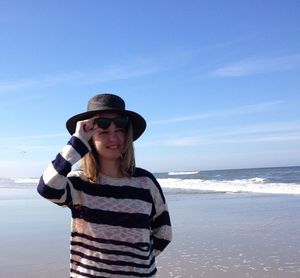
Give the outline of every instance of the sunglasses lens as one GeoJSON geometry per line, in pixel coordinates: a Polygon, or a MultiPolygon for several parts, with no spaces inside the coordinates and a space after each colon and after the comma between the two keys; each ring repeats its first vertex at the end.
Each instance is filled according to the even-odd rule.
{"type": "Polygon", "coordinates": [[[95,121],[98,126],[99,127],[103,129],[107,129],[110,125],[112,121],[112,119],[104,118],[99,118],[95,120],[95,121]]]}
{"type": "Polygon", "coordinates": [[[114,122],[118,128],[127,128],[129,120],[129,118],[125,116],[119,116],[121,117],[116,117],[114,120],[114,122]]]}
{"type": "Polygon", "coordinates": [[[126,116],[120,116],[112,119],[110,118],[97,118],[95,121],[95,122],[100,128],[105,129],[109,128],[111,122],[114,122],[117,127],[120,128],[127,128],[129,122],[129,118],[126,116]]]}

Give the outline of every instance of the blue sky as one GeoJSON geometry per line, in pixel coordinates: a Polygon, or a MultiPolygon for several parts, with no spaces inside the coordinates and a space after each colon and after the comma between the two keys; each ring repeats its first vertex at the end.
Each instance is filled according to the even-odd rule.
{"type": "Polygon", "coordinates": [[[38,177],[70,137],[65,128],[65,121],[74,114],[85,111],[88,99],[97,93],[110,92],[118,94],[126,100],[127,109],[136,111],[146,118],[148,125],[146,132],[135,144],[137,164],[153,172],[300,165],[300,0],[257,1],[218,1],[214,0],[196,1],[113,1],[90,0],[86,1],[16,1],[0,1],[0,62],[0,112],[1,138],[0,177],[38,177]]]}

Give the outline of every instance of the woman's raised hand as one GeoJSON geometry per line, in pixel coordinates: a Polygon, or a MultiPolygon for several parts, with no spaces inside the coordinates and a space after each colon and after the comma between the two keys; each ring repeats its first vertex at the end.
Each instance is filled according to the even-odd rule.
{"type": "Polygon", "coordinates": [[[91,118],[86,120],[78,121],[76,125],[76,129],[74,135],[78,135],[85,139],[87,141],[89,141],[93,135],[99,128],[94,122],[97,117],[98,116],[95,116],[91,118]]]}

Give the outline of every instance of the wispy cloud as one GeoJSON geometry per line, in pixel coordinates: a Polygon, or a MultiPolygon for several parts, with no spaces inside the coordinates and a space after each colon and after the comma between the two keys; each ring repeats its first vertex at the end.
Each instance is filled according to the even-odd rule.
{"type": "Polygon", "coordinates": [[[67,72],[50,74],[42,76],[36,76],[10,81],[0,81],[0,93],[15,92],[30,89],[38,89],[51,86],[64,85],[70,85],[95,84],[103,82],[108,82],[138,78],[154,74],[168,71],[188,64],[196,58],[199,54],[199,52],[194,50],[172,49],[155,57],[148,57],[138,56],[119,63],[103,65],[101,68],[96,68],[80,70],[75,70],[67,72]]]}
{"type": "Polygon", "coordinates": [[[208,112],[199,114],[183,116],[166,119],[154,121],[151,121],[150,124],[164,124],[182,122],[189,121],[202,120],[210,118],[224,117],[237,116],[235,115],[247,114],[251,113],[267,111],[268,110],[278,106],[278,105],[282,104],[282,101],[271,101],[269,102],[259,103],[251,105],[246,105],[244,106],[227,109],[215,111],[208,112]]]}
{"type": "Polygon", "coordinates": [[[62,133],[56,133],[42,134],[30,135],[24,136],[6,137],[1,136],[0,140],[1,142],[1,139],[6,141],[6,142],[14,140],[19,141],[33,140],[38,139],[51,139],[60,137],[64,137],[68,135],[68,133],[66,132],[62,133]]]}
{"type": "Polygon", "coordinates": [[[55,148],[57,148],[58,151],[61,144],[55,142],[55,138],[61,138],[65,137],[67,139],[69,135],[66,133],[54,133],[50,134],[42,134],[23,136],[6,137],[2,136],[0,139],[0,147],[2,151],[2,154],[6,153],[10,153],[14,151],[21,153],[25,153],[33,151],[49,150],[55,148]]]}
{"type": "Polygon", "coordinates": [[[300,121],[286,121],[284,122],[273,122],[242,126],[233,126],[229,128],[219,128],[196,131],[192,134],[187,136],[185,135],[181,136],[178,132],[175,136],[171,135],[167,135],[160,140],[152,140],[151,144],[155,145],[174,146],[196,146],[218,144],[244,144],[274,142],[293,142],[291,141],[300,142],[300,121]]]}
{"type": "Polygon", "coordinates": [[[237,136],[230,138],[223,136],[209,135],[184,137],[180,137],[167,139],[160,143],[165,145],[172,146],[198,146],[203,145],[220,144],[249,144],[254,143],[275,142],[279,142],[300,141],[300,132],[296,133],[277,135],[272,134],[251,136],[247,136],[237,137],[237,136]]]}
{"type": "Polygon", "coordinates": [[[106,67],[102,69],[82,71],[73,71],[65,73],[56,74],[37,77],[33,77],[22,79],[6,82],[0,82],[0,93],[15,92],[30,89],[38,89],[51,86],[55,86],[65,84],[79,85],[82,84],[94,84],[104,82],[109,82],[117,80],[123,80],[135,78],[152,74],[162,71],[164,66],[150,62],[142,61],[138,61],[129,65],[111,65],[106,67]]]}
{"type": "Polygon", "coordinates": [[[54,75],[50,75],[39,77],[34,77],[16,80],[8,82],[0,82],[0,93],[5,93],[25,90],[28,89],[37,89],[50,86],[57,85],[65,83],[69,83],[73,82],[82,78],[82,74],[78,72],[72,72],[70,73],[54,75]]]}
{"type": "Polygon", "coordinates": [[[252,75],[274,72],[285,71],[300,68],[300,54],[291,55],[278,57],[268,58],[250,58],[246,59],[226,65],[217,69],[212,72],[212,75],[220,77],[234,77],[252,75]]]}

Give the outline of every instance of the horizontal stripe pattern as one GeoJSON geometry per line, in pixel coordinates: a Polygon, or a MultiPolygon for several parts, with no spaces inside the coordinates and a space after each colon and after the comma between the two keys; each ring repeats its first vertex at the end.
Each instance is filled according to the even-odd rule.
{"type": "Polygon", "coordinates": [[[164,225],[168,225],[171,226],[170,218],[169,217],[169,213],[166,211],[164,211],[152,221],[152,228],[155,229],[156,229],[164,225]]]}
{"type": "Polygon", "coordinates": [[[81,135],[75,135],[77,136],[72,136],[67,145],[69,145],[73,147],[79,153],[80,157],[82,157],[89,152],[91,148],[90,147],[86,141],[81,137],[79,136],[81,135]]]}
{"type": "Polygon", "coordinates": [[[56,158],[52,163],[54,168],[57,172],[59,174],[65,177],[67,176],[67,175],[71,170],[72,165],[71,165],[69,161],[68,161],[59,153],[56,158]]]}
{"type": "Polygon", "coordinates": [[[65,189],[56,189],[49,186],[45,183],[43,177],[41,177],[39,181],[38,192],[41,195],[48,199],[59,199],[64,195],[65,191],[65,189]]]}
{"type": "Polygon", "coordinates": [[[161,187],[155,177],[149,172],[141,168],[136,168],[133,176],[136,177],[148,177],[153,183],[153,184],[158,191],[160,195],[161,200],[162,198],[163,203],[166,203],[164,195],[161,187]]]}
{"type": "Polygon", "coordinates": [[[130,199],[124,199],[114,198],[114,202],[111,202],[109,198],[100,196],[92,196],[85,194],[84,193],[81,200],[74,200],[74,206],[83,204],[88,207],[92,209],[108,210],[109,211],[114,212],[118,212],[120,211],[120,207],[122,207],[122,211],[126,213],[143,213],[149,215],[150,212],[151,214],[152,207],[152,203],[149,203],[141,200],[135,199],[134,202],[130,201],[130,204],[128,204],[130,199]],[[76,201],[80,201],[77,204],[76,201]]]}
{"type": "Polygon", "coordinates": [[[154,254],[158,254],[164,250],[169,243],[169,240],[158,238],[154,236],[153,235],[153,239],[156,253],[154,254]]]}
{"type": "MultiPolygon", "coordinates": [[[[73,256],[77,256],[84,260],[85,261],[89,261],[95,263],[98,267],[100,264],[107,265],[112,266],[112,265],[121,267],[119,268],[123,270],[125,266],[129,267],[143,269],[149,269],[154,262],[154,258],[148,263],[150,264],[144,263],[138,263],[133,260],[129,261],[123,260],[125,259],[120,260],[108,259],[108,257],[103,258],[96,256],[89,255],[84,252],[74,251],[76,250],[71,249],[71,253],[73,256]]],[[[115,258],[117,256],[110,256],[115,258]]],[[[82,250],[86,251],[86,248],[82,250]]],[[[118,257],[122,258],[121,256],[118,257]]]]}
{"type": "Polygon", "coordinates": [[[155,257],[167,246],[171,239],[171,225],[168,210],[163,193],[160,186],[152,174],[142,169],[137,168],[132,178],[113,179],[101,176],[97,183],[90,182],[81,171],[71,172],[72,166],[90,150],[88,143],[79,136],[73,136],[69,142],[50,164],[41,178],[38,187],[39,194],[60,206],[68,206],[72,212],[72,228],[70,252],[71,257],[70,276],[74,278],[93,277],[113,277],[117,278],[132,277],[154,277],[156,272],[155,257]]]}
{"type": "Polygon", "coordinates": [[[72,234],[71,235],[74,240],[85,241],[85,240],[88,241],[93,242],[97,244],[111,244],[115,246],[123,246],[127,248],[131,248],[133,250],[139,250],[142,252],[149,252],[150,250],[150,245],[149,243],[139,242],[135,242],[133,243],[126,241],[111,239],[106,239],[95,237],[85,234],[76,232],[72,232],[72,234]]]}
{"type": "Polygon", "coordinates": [[[72,248],[75,247],[81,248],[83,250],[90,250],[96,253],[100,253],[110,255],[121,256],[124,258],[130,259],[135,258],[141,260],[147,260],[149,259],[149,255],[147,256],[140,255],[132,252],[119,250],[115,250],[103,248],[95,247],[94,245],[90,245],[85,243],[81,241],[77,241],[73,240],[71,242],[71,246],[72,248]]]}
{"type": "Polygon", "coordinates": [[[77,191],[81,191],[86,194],[94,196],[100,196],[109,198],[122,199],[136,199],[151,203],[152,199],[149,189],[137,188],[130,186],[126,185],[118,186],[112,186],[108,184],[92,184],[88,181],[84,181],[78,177],[70,177],[71,183],[72,181],[73,186],[77,191]]]}
{"type": "Polygon", "coordinates": [[[90,222],[98,224],[102,224],[115,226],[119,226],[127,228],[138,228],[145,229],[149,228],[149,216],[144,214],[138,213],[114,212],[97,209],[91,209],[84,206],[77,205],[72,207],[72,215],[73,219],[78,218],[85,220],[86,222],[90,222]]]}
{"type": "Polygon", "coordinates": [[[85,263],[79,262],[75,260],[71,260],[72,267],[71,270],[71,277],[90,277],[90,278],[107,277],[121,278],[128,277],[154,277],[155,273],[158,272],[156,268],[145,273],[142,273],[135,271],[113,270],[105,268],[102,268],[90,265],[85,263]],[[106,274],[110,274],[108,276],[104,275],[106,274]],[[100,273],[103,275],[99,276],[99,274],[100,273]],[[78,275],[74,276],[74,274],[78,275]]]}
{"type": "MultiPolygon", "coordinates": [[[[101,226],[99,231],[103,232],[96,237],[82,233],[72,232],[71,251],[72,268],[78,270],[84,273],[88,273],[94,275],[93,277],[97,277],[106,274],[110,274],[106,277],[125,277],[133,274],[132,270],[134,269],[135,276],[128,276],[131,277],[153,277],[154,271],[156,271],[155,262],[155,258],[152,243],[138,242],[132,243],[130,239],[125,237],[123,240],[117,240],[111,239],[105,232],[105,226],[101,226]],[[73,262],[84,263],[79,265],[73,262]]],[[[97,225],[92,223],[93,227],[90,227],[89,231],[95,232],[97,225]]],[[[116,233],[112,229],[112,237],[117,237],[116,233]]],[[[77,277],[84,277],[82,276],[74,276],[77,277]]]]}

